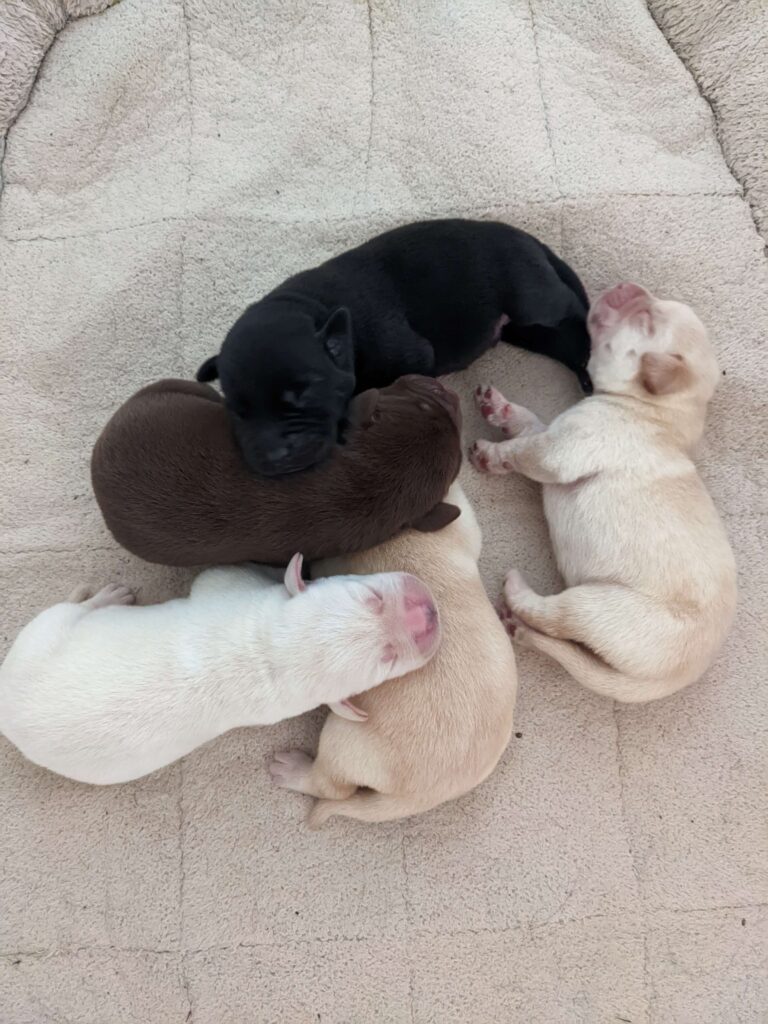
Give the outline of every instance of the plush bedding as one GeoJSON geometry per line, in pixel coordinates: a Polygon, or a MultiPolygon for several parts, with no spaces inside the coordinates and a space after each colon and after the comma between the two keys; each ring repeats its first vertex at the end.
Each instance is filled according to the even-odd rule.
{"type": "MultiPolygon", "coordinates": [[[[270,729],[233,732],[148,779],[115,788],[89,789],[37,770],[0,738],[0,1019],[5,1024],[263,1024],[428,1024],[599,1024],[759,1024],[768,1007],[768,865],[766,833],[766,348],[768,293],[765,252],[768,29],[762,0],[650,0],[402,0],[121,0],[6,0],[0,7],[0,128],[5,134],[0,203],[0,532],[3,653],[23,622],[83,581],[130,580],[149,601],[184,592],[189,575],[140,563],[117,548],[100,520],[88,481],[89,450],[106,418],[129,394],[157,377],[192,375],[246,304],[289,275],[390,226],[421,217],[448,215],[503,218],[540,236],[578,270],[591,294],[626,277],[693,304],[711,329],[724,373],[700,453],[701,470],[729,529],[740,567],[740,607],[733,635],[703,682],[656,706],[619,707],[586,693],[549,661],[522,651],[516,733],[495,774],[477,792],[421,818],[370,829],[338,820],[317,835],[303,829],[303,799],[271,788],[264,761],[273,750],[316,742],[320,713],[270,729]]],[[[492,596],[514,564],[540,592],[559,587],[536,486],[519,478],[483,479],[466,466],[461,476],[484,528],[483,571],[492,596]]],[[[503,344],[453,381],[463,395],[467,441],[483,430],[468,396],[484,380],[548,418],[580,397],[575,379],[560,365],[503,344]]]]}

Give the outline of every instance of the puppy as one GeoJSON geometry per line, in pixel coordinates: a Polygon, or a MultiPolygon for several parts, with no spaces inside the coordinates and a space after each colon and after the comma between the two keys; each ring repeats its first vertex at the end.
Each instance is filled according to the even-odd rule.
{"type": "Polygon", "coordinates": [[[329,457],[344,434],[351,396],[372,387],[383,387],[404,374],[442,375],[465,367],[501,339],[561,361],[577,373],[583,387],[588,388],[589,339],[585,323],[588,299],[578,276],[549,249],[533,237],[506,224],[463,220],[418,222],[385,233],[313,269],[295,275],[246,310],[227,335],[219,355],[210,358],[198,369],[198,381],[220,380],[238,443],[250,468],[261,475],[280,476],[316,465],[329,457]]]}
{"type": "Polygon", "coordinates": [[[335,814],[375,823],[417,814],[470,791],[491,773],[510,738],[517,685],[516,666],[511,646],[483,587],[477,565],[481,547],[481,533],[473,512],[458,484],[453,485],[448,499],[462,509],[461,517],[437,534],[422,535],[409,531],[371,551],[321,565],[319,571],[385,572],[396,566],[422,574],[440,605],[444,639],[432,663],[408,677],[367,692],[356,701],[369,715],[364,723],[351,723],[331,714],[325,722],[315,760],[298,750],[276,754],[270,770],[277,785],[321,798],[309,814],[309,825],[316,828],[335,814]]]}
{"type": "Polygon", "coordinates": [[[284,587],[251,568],[229,567],[207,570],[195,580],[189,597],[147,607],[132,607],[134,596],[126,586],[110,585],[88,599],[83,591],[41,613],[21,632],[0,669],[0,729],[31,761],[76,780],[96,784],[118,783],[137,778],[170,763],[222,733],[238,726],[272,723],[302,713],[324,702],[345,702],[338,710],[357,718],[356,709],[345,698],[424,665],[439,646],[440,628],[432,595],[421,581],[405,573],[337,577],[305,586],[301,578],[301,556],[296,555],[287,568],[284,587]]]}
{"type": "Polygon", "coordinates": [[[516,471],[544,485],[544,506],[557,561],[567,589],[554,596],[538,596],[515,570],[507,576],[504,593],[508,608],[503,614],[517,641],[551,656],[588,689],[620,701],[641,702],[669,695],[695,681],[708,667],[731,626],[736,600],[735,562],[721,521],[691,459],[691,450],[703,433],[706,409],[720,375],[704,326],[687,305],[658,299],[636,284],[624,283],[603,294],[590,309],[589,324],[593,345],[589,368],[596,393],[561,415],[547,428],[530,411],[507,402],[491,388],[477,389],[482,414],[512,440],[494,444],[478,441],[471,457],[480,470],[493,473],[516,471]]]}
{"type": "Polygon", "coordinates": [[[91,466],[93,488],[108,528],[125,548],[148,561],[172,565],[224,564],[248,561],[285,565],[296,549],[312,559],[349,553],[377,544],[407,526],[427,531],[441,528],[460,512],[442,500],[461,464],[459,398],[432,378],[408,377],[381,391],[372,390],[354,399],[352,414],[355,422],[347,442],[327,464],[310,473],[270,481],[252,474],[241,459],[222,400],[211,387],[192,382],[168,380],[147,387],[128,400],[107,424],[94,449],[91,466]]]}

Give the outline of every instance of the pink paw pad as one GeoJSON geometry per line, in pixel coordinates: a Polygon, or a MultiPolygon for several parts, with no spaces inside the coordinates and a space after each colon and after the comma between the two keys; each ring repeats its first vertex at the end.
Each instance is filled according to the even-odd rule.
{"type": "Polygon", "coordinates": [[[475,467],[482,472],[487,472],[489,468],[490,462],[488,454],[482,451],[477,442],[470,447],[469,452],[470,460],[475,467]]]}
{"type": "Polygon", "coordinates": [[[500,597],[496,603],[495,609],[500,620],[506,631],[510,637],[514,638],[516,630],[518,625],[518,621],[504,601],[503,597],[500,597]]]}

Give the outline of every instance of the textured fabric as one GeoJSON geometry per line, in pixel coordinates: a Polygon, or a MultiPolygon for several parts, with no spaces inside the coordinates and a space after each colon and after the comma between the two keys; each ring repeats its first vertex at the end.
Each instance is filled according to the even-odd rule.
{"type": "Polygon", "coordinates": [[[690,70],[704,96],[711,105],[717,121],[718,134],[726,160],[737,179],[743,184],[756,221],[764,238],[768,237],[768,48],[768,5],[762,0],[696,0],[649,0],[649,8],[674,49],[690,70]]]}
{"type": "MultiPolygon", "coordinates": [[[[420,818],[373,828],[337,820],[315,835],[302,828],[305,799],[271,788],[264,758],[287,745],[312,749],[322,715],[228,735],[147,780],[104,790],[78,786],[34,768],[0,739],[0,1021],[4,1024],[374,1024],[603,1024],[759,1024],[768,1006],[765,638],[766,368],[768,281],[762,239],[720,147],[710,107],[641,0],[295,0],[124,0],[98,17],[70,21],[49,52],[28,105],[9,132],[0,203],[0,572],[3,598],[2,653],[24,621],[82,581],[130,580],[148,601],[183,592],[188,574],[144,565],[117,549],[100,521],[88,481],[90,447],[107,417],[126,396],[158,376],[191,375],[245,305],[290,274],[396,223],[431,215],[496,216],[533,231],[573,263],[592,293],[627,277],[691,303],[710,327],[724,373],[699,457],[702,471],[731,534],[740,569],[741,601],[732,637],[704,681],[668,700],[646,707],[618,707],[582,691],[551,662],[523,651],[515,736],[494,775],[474,793],[420,818]]],[[[544,593],[558,587],[537,486],[518,478],[482,479],[465,466],[462,477],[484,530],[483,573],[492,597],[513,565],[544,593]]],[[[486,432],[468,397],[483,380],[547,418],[579,398],[576,381],[558,364],[502,345],[455,379],[464,401],[466,441],[486,432]]],[[[753,102],[746,79],[732,88],[725,122],[735,127],[762,188],[753,102]]],[[[718,27],[736,30],[740,3],[711,20],[706,4],[678,5],[701,10],[706,69],[718,58],[718,27]]],[[[766,66],[765,36],[749,31],[747,50],[766,66]]],[[[34,70],[44,44],[24,64],[34,70]]]]}
{"type": "Polygon", "coordinates": [[[0,10],[0,133],[5,133],[26,104],[39,67],[56,34],[70,18],[98,13],[118,0],[3,0],[0,10]]]}

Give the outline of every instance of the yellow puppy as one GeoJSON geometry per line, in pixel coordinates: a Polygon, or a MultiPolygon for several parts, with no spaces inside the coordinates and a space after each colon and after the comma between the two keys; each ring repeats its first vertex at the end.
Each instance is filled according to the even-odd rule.
{"type": "Polygon", "coordinates": [[[481,547],[481,533],[473,512],[461,488],[454,483],[446,500],[461,508],[461,517],[440,531],[429,534],[408,531],[372,550],[347,558],[320,563],[319,573],[380,572],[389,567],[419,574],[432,591],[440,611],[443,641],[431,664],[398,680],[355,697],[355,704],[369,714],[366,722],[351,722],[330,714],[323,728],[315,761],[299,750],[277,754],[269,770],[280,786],[321,798],[309,814],[309,825],[316,828],[334,813],[371,822],[407,817],[462,795],[484,780],[493,770],[511,735],[517,685],[516,666],[511,646],[482,585],[477,565],[481,547]]]}
{"type": "Polygon", "coordinates": [[[588,321],[593,345],[588,369],[596,392],[545,427],[532,412],[508,402],[492,388],[478,388],[477,397],[483,415],[512,439],[497,444],[478,440],[470,455],[479,470],[496,474],[516,471],[544,485],[544,507],[557,560],[567,589],[547,598],[534,593],[516,570],[505,581],[506,623],[517,641],[550,655],[587,688],[620,701],[640,702],[666,696],[693,682],[707,669],[730,629],[736,602],[735,564],[724,528],[689,454],[703,432],[706,409],[720,375],[705,329],[688,305],[658,299],[636,284],[624,283],[603,294],[591,307],[588,321]]]}

